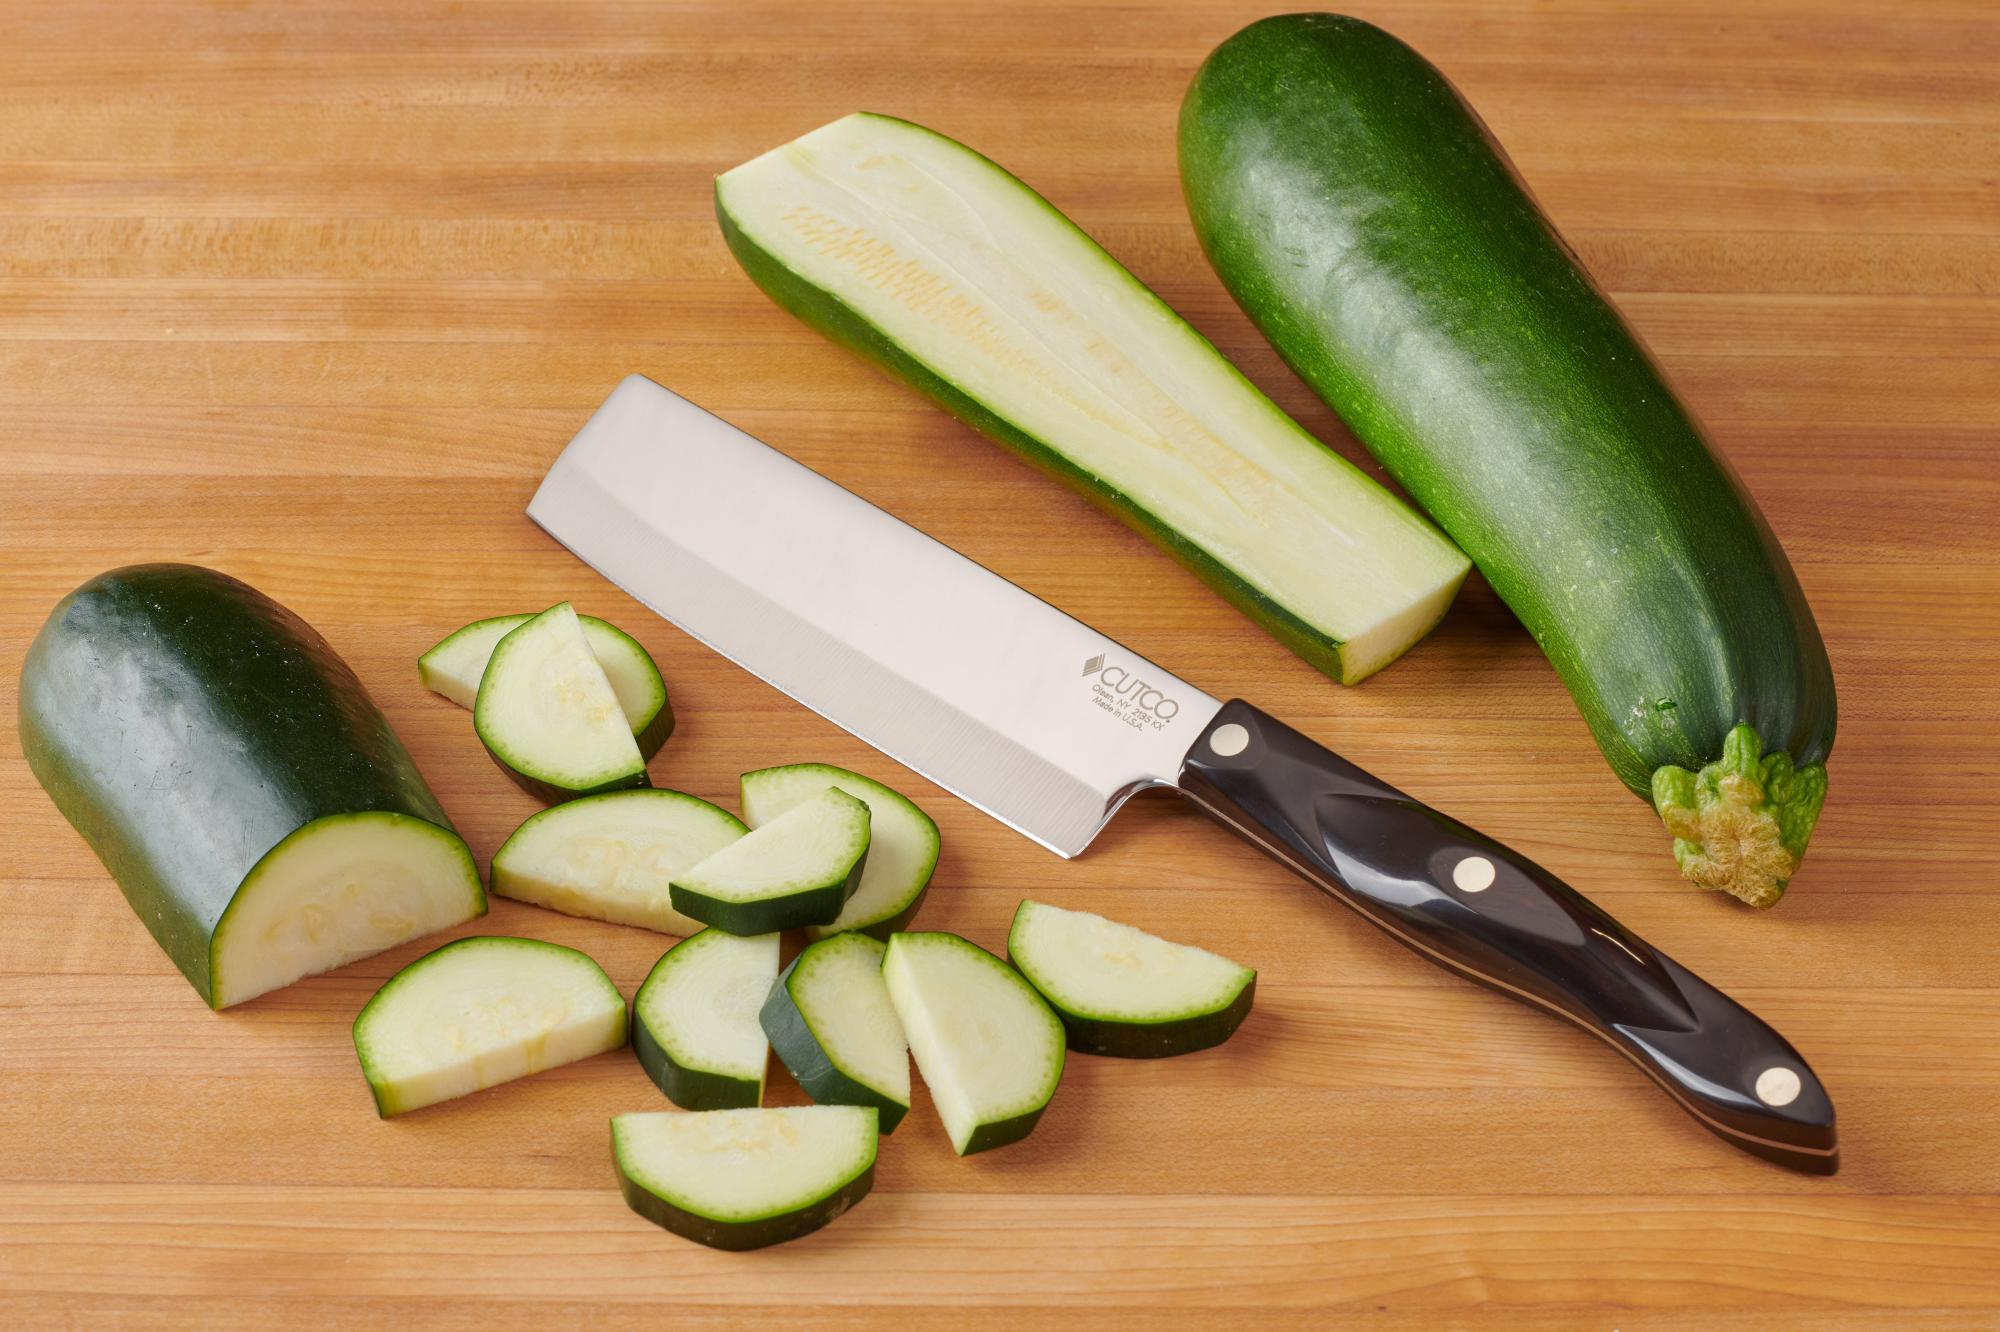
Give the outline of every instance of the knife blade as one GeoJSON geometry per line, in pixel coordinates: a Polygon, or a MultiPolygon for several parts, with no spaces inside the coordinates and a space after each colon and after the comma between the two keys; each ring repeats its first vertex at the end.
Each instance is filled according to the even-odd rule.
{"type": "Polygon", "coordinates": [[[1839,1156],[1832,1100],[1803,1057],[1767,1024],[1648,944],[1539,865],[1397,790],[1242,700],[1223,702],[664,388],[637,374],[622,382],[558,457],[530,503],[528,516],[584,561],[678,627],[881,751],[1061,856],[1077,856],[1131,794],[1170,787],[1417,953],[1462,976],[1573,1022],[1631,1060],[1703,1126],[1742,1150],[1808,1173],[1833,1174],[1839,1156]]]}

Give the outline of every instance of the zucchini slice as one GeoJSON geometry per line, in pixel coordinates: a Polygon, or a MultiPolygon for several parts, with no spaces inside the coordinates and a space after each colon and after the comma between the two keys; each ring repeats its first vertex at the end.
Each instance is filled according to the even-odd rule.
{"type": "Polygon", "coordinates": [[[1008,940],[1009,958],[1056,1012],[1066,1030],[1068,1047],[1084,1053],[1132,1058],[1166,1057],[1208,1048],[1226,1041],[1251,1011],[1256,971],[1196,947],[1174,943],[1104,917],[1023,900],[1014,916],[1008,940]]]}
{"type": "Polygon", "coordinates": [[[112,570],[79,586],[54,609],[26,654],[19,685],[19,736],[30,769],[115,879],[135,913],[205,1002],[219,1009],[483,914],[487,907],[475,863],[393,730],[346,662],[301,618],[237,579],[194,565],[153,564],[112,570]]]}
{"type": "MultiPolygon", "coordinates": [[[[582,629],[624,712],[643,756],[649,760],[657,754],[673,730],[674,720],[664,680],[650,655],[634,638],[599,617],[578,614],[582,629]]],[[[535,617],[531,614],[515,614],[478,620],[446,636],[418,659],[419,678],[424,687],[469,710],[475,706],[478,689],[494,648],[505,635],[535,617]]]]}
{"type": "Polygon", "coordinates": [[[356,1052],[382,1118],[391,1117],[623,1046],[626,1040],[624,997],[597,963],[577,950],[537,940],[499,936],[476,936],[452,942],[410,963],[381,987],[360,1012],[352,1027],[356,1052]]]}
{"type": "Polygon", "coordinates": [[[673,909],[669,887],[672,877],[744,835],[744,824],[720,807],[676,790],[646,788],[605,793],[560,804],[530,816],[494,854],[491,865],[491,892],[568,914],[688,936],[703,926],[673,909]]]}
{"type": "Polygon", "coordinates": [[[910,1096],[908,1045],[880,969],[887,949],[881,941],[859,932],[845,932],[809,945],[780,976],[761,1009],[760,1021],[773,1049],[814,1102],[825,1104],[873,1105],[879,1110],[879,1132],[890,1135],[909,1109],[910,1096]]]}
{"type": "Polygon", "coordinates": [[[671,886],[672,907],[686,916],[740,935],[759,934],[834,921],[858,884],[871,845],[870,806],[845,792],[830,788],[801,803],[673,878],[671,886]]]}
{"type": "Polygon", "coordinates": [[[551,802],[617,789],[647,785],[645,761],[606,674],[595,657],[572,606],[562,602],[507,633],[494,648],[474,704],[475,731],[495,761],[529,792],[551,802]]]}
{"type": "Polygon", "coordinates": [[[622,1114],[611,1120],[612,1152],[624,1198],[635,1213],[677,1235],[720,1250],[750,1250],[799,1238],[828,1224],[865,1197],[871,1188],[878,1141],[875,1112],[871,1107],[805,1106],[764,1109],[722,1110],[699,1114],[664,1112],[622,1114]]]}
{"type": "Polygon", "coordinates": [[[870,778],[833,765],[807,763],[774,767],[743,774],[740,783],[740,802],[745,822],[754,829],[831,786],[868,803],[870,810],[870,843],[865,867],[853,894],[832,923],[806,926],[808,935],[816,939],[854,929],[881,939],[906,927],[922,901],[939,856],[940,839],[936,823],[910,799],[870,778]]]}
{"type": "Polygon", "coordinates": [[[1060,1082],[1065,1056],[1064,1027],[1047,1003],[1012,967],[962,937],[947,933],[899,933],[890,938],[881,972],[911,1050],[957,1153],[962,1156],[1010,1144],[1031,1133],[1060,1082]]]}
{"type": "Polygon", "coordinates": [[[1469,569],[1468,562],[1436,529],[1283,413],[1166,304],[1026,184],[973,150],[922,127],[882,115],[855,114],[829,124],[720,176],[715,208],[726,240],[748,274],[773,299],[820,331],[870,358],[1137,529],[1320,669],[1352,684],[1393,660],[1438,622],[1469,569]]]}
{"type": "Polygon", "coordinates": [[[769,1047],[757,1014],[778,973],[779,939],[775,933],[743,937],[708,928],[675,944],[659,959],[634,998],[631,1039],[640,1064],[672,1102],[690,1111],[752,1107],[761,1104],[769,1047]]]}

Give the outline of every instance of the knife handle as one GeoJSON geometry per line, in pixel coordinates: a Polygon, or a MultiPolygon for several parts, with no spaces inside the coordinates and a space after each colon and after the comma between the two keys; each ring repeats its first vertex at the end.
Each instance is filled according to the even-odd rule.
{"type": "Polygon", "coordinates": [[[1460,975],[1575,1022],[1626,1055],[1707,1128],[1742,1149],[1800,1171],[1831,1175],[1839,1164],[1833,1107],[1825,1089],[1794,1048],[1759,1018],[1646,943],[1541,866],[1411,798],[1240,699],[1223,706],[1184,759],[1178,787],[1203,809],[1415,951],[1460,975]]]}

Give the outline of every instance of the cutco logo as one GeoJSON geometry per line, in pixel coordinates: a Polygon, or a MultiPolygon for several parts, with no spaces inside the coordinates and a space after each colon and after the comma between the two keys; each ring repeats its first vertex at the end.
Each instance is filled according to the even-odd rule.
{"type": "Polygon", "coordinates": [[[1082,674],[1089,679],[1095,705],[1136,729],[1162,730],[1178,713],[1178,702],[1121,665],[1108,665],[1104,654],[1096,654],[1084,662],[1082,674]]]}

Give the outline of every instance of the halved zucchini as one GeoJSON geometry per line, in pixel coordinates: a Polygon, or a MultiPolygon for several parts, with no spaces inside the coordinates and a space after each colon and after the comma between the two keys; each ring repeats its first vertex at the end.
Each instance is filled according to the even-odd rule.
{"type": "Polygon", "coordinates": [[[550,802],[647,784],[645,761],[607,677],[594,654],[571,605],[562,602],[507,633],[495,647],[481,681],[474,707],[475,730],[494,760],[525,789],[550,802]]]}
{"type": "Polygon", "coordinates": [[[155,563],[112,570],[79,586],[52,611],[22,663],[18,695],[20,748],[29,768],[114,877],[135,914],[205,1002],[218,1009],[485,913],[477,866],[389,723],[333,648],[297,615],[240,581],[201,567],[155,563]]]}
{"type": "Polygon", "coordinates": [[[640,1064],[671,1101],[691,1111],[759,1106],[761,1102],[769,1047],[758,1013],[778,974],[779,940],[775,933],[744,938],[709,928],[673,945],[657,962],[634,998],[631,1039],[640,1064]]]}
{"type": "Polygon", "coordinates": [[[624,1198],[635,1213],[674,1233],[716,1249],[749,1250],[798,1238],[830,1223],[867,1195],[872,1184],[877,1145],[876,1113],[871,1107],[805,1106],[701,1113],[656,1112],[618,1115],[611,1122],[612,1150],[624,1198]]]}
{"type": "Polygon", "coordinates": [[[576,950],[537,940],[497,936],[477,936],[452,942],[410,963],[383,985],[358,1014],[352,1029],[357,1055],[381,1116],[390,1117],[617,1048],[626,1043],[624,998],[596,962],[576,950]]]}
{"type": "Polygon", "coordinates": [[[1031,1132],[1060,1082],[1066,1052],[1063,1025],[1044,1000],[1012,967],[967,940],[950,933],[898,933],[889,939],[882,974],[911,1050],[957,1153],[962,1156],[1012,1143],[1031,1132]]]}
{"type": "MultiPolygon", "coordinates": [[[[612,624],[597,617],[579,614],[578,621],[624,712],[643,756],[649,760],[658,752],[672,731],[674,720],[664,680],[652,658],[636,640],[612,624]]],[[[534,617],[525,613],[481,619],[447,635],[419,658],[419,678],[424,687],[469,710],[475,706],[478,689],[493,651],[502,638],[534,617]]]]}
{"type": "Polygon", "coordinates": [[[683,914],[734,933],[748,935],[833,922],[860,880],[870,846],[869,805],[837,789],[826,789],[673,878],[671,888],[672,907],[683,914]]]}
{"type": "Polygon", "coordinates": [[[1288,417],[1149,289],[1026,184],[977,152],[920,126],[886,116],[857,113],[833,122],[719,176],[714,193],[722,233],[741,265],[769,296],[825,334],[859,351],[1137,529],[1316,666],[1351,684],[1391,661],[1437,623],[1470,567],[1436,529],[1288,417]]]}
{"type": "Polygon", "coordinates": [[[1009,958],[1056,1012],[1066,1029],[1069,1048],[1085,1053],[1135,1058],[1172,1057],[1225,1042],[1249,1013],[1254,997],[1256,971],[1201,949],[1171,942],[1104,917],[1024,900],[1017,909],[1008,938],[1009,958]]]}
{"type": "Polygon", "coordinates": [[[915,803],[882,783],[837,766],[807,763],[768,768],[743,774],[740,785],[744,821],[754,829],[832,786],[867,803],[870,810],[870,841],[866,864],[852,896],[832,923],[805,927],[815,940],[854,929],[881,939],[907,926],[920,904],[938,860],[940,841],[937,825],[915,803]]]}
{"type": "Polygon", "coordinates": [[[491,865],[491,892],[565,913],[681,935],[691,935],[703,927],[672,908],[670,879],[745,834],[744,824],[723,809],[691,795],[667,789],[644,788],[600,794],[553,806],[529,817],[494,854],[491,865]]]}
{"type": "Polygon", "coordinates": [[[880,1111],[879,1131],[891,1134],[910,1106],[910,1080],[907,1042],[881,973],[886,945],[864,933],[846,932],[813,943],[799,954],[771,988],[759,1017],[773,1049],[813,1101],[824,1104],[873,1105],[880,1111]]]}

